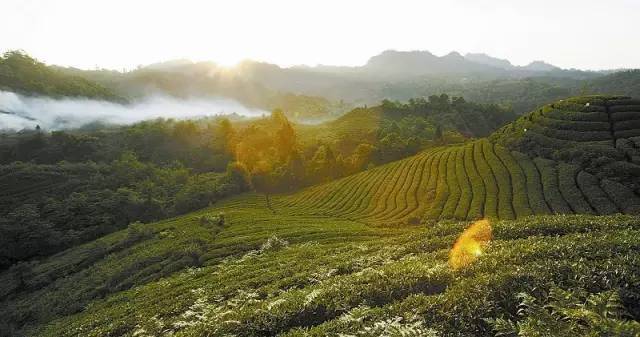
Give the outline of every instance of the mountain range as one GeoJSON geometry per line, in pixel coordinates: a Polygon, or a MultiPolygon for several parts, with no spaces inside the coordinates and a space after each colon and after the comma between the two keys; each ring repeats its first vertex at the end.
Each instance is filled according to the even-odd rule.
{"type": "Polygon", "coordinates": [[[640,70],[585,71],[560,68],[542,61],[535,61],[525,66],[515,66],[510,61],[478,53],[463,55],[455,51],[441,57],[426,51],[397,51],[389,50],[372,57],[363,66],[303,66],[283,67],[273,64],[254,61],[245,61],[231,68],[222,67],[212,62],[194,62],[187,60],[174,60],[143,66],[133,71],[123,72],[108,70],[85,70],[44,65],[28,57],[23,60],[15,54],[3,62],[0,74],[0,87],[4,90],[43,95],[60,94],[101,98],[108,97],[120,97],[124,100],[133,101],[155,93],[178,97],[221,97],[235,100],[248,107],[269,110],[281,108],[291,117],[322,119],[341,114],[356,106],[373,105],[385,99],[405,101],[411,98],[445,94],[483,103],[496,103],[512,107],[516,113],[524,113],[540,105],[573,95],[602,94],[640,96],[640,70]]]}

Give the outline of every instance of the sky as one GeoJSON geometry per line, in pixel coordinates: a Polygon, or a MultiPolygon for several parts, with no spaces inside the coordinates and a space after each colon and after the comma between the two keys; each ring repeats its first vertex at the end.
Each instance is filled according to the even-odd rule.
{"type": "Polygon", "coordinates": [[[248,58],[286,66],[305,64],[346,65],[353,66],[365,64],[369,57],[388,49],[403,50],[428,50],[437,55],[444,55],[454,50],[462,53],[483,52],[496,57],[505,58],[518,65],[523,65],[535,60],[543,60],[564,68],[593,69],[640,68],[640,0],[461,0],[423,1],[395,0],[391,1],[329,0],[314,1],[298,0],[162,1],[128,0],[0,0],[0,52],[21,49],[45,63],[84,68],[132,69],[137,66],[174,59],[206,60],[229,66],[248,58]]]}

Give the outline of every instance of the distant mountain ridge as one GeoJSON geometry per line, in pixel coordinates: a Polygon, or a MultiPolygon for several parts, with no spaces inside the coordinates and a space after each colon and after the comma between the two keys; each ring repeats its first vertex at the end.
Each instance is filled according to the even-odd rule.
{"type": "Polygon", "coordinates": [[[455,50],[443,56],[438,56],[426,50],[403,51],[387,50],[379,54],[371,57],[363,66],[335,66],[319,65],[314,67],[310,66],[297,66],[281,69],[287,69],[310,72],[352,74],[363,76],[402,78],[418,76],[468,74],[478,74],[500,76],[514,76],[519,77],[537,75],[548,72],[557,72],[561,77],[566,70],[538,59],[525,66],[515,66],[509,60],[493,57],[483,53],[468,53],[464,56],[455,50]]]}
{"type": "MultiPolygon", "coordinates": [[[[541,60],[535,60],[525,66],[515,66],[509,60],[497,58],[483,53],[468,53],[464,56],[455,50],[443,56],[438,56],[426,50],[400,51],[390,49],[373,56],[363,66],[315,65],[317,66],[301,65],[282,67],[271,63],[249,60],[245,60],[232,68],[237,71],[246,73],[257,70],[261,72],[286,71],[295,72],[334,73],[341,74],[370,75],[399,77],[431,75],[479,73],[502,75],[507,75],[511,72],[521,72],[523,76],[546,72],[561,72],[566,70],[541,60]]],[[[220,68],[213,62],[202,62],[196,63],[183,59],[179,59],[147,65],[142,69],[147,69],[171,71],[197,64],[207,64],[213,68],[220,68]]]]}
{"type": "Polygon", "coordinates": [[[67,73],[93,81],[123,96],[135,98],[149,93],[158,92],[180,97],[191,96],[211,96],[232,98],[248,106],[270,109],[278,107],[290,112],[289,116],[321,116],[338,115],[356,106],[377,104],[384,99],[405,101],[411,98],[443,94],[464,97],[475,102],[504,104],[513,107],[516,112],[524,113],[540,105],[571,96],[589,94],[603,94],[640,96],[640,74],[636,71],[585,71],[573,69],[563,69],[543,61],[534,61],[524,66],[517,66],[506,60],[480,53],[461,54],[455,51],[440,57],[428,51],[404,51],[388,50],[372,57],[362,66],[301,65],[285,67],[270,63],[247,60],[231,68],[219,66],[212,62],[193,62],[186,60],[176,60],[153,64],[128,72],[104,71],[84,71],[76,69],[66,69],[67,73]]]}

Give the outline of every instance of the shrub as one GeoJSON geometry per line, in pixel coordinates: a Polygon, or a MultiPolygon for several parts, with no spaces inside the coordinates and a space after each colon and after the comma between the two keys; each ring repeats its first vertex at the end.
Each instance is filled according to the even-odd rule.
{"type": "Polygon", "coordinates": [[[625,186],[617,182],[606,179],[601,180],[601,188],[606,192],[609,197],[618,207],[623,213],[628,214],[640,214],[640,198],[625,186]]]}
{"type": "Polygon", "coordinates": [[[461,192],[459,200],[454,213],[454,217],[457,219],[467,219],[472,198],[472,190],[465,165],[466,149],[468,147],[459,147],[456,158],[455,166],[457,181],[461,192]]]}
{"type": "Polygon", "coordinates": [[[544,331],[545,335],[562,337],[581,336],[635,336],[640,335],[640,322],[625,319],[630,316],[617,290],[611,290],[595,294],[590,294],[580,289],[564,290],[554,286],[547,296],[541,300],[527,293],[517,294],[520,301],[517,321],[501,318],[486,320],[494,329],[497,336],[518,336],[527,335],[531,332],[537,334],[544,331]]]}
{"type": "Polygon", "coordinates": [[[513,201],[513,207],[517,217],[522,217],[532,215],[533,213],[529,204],[529,193],[527,189],[527,185],[525,176],[519,164],[505,148],[500,146],[495,146],[496,155],[500,158],[509,172],[511,178],[513,201]]]}
{"type": "Polygon", "coordinates": [[[566,163],[559,163],[557,167],[558,169],[559,188],[563,197],[571,207],[574,213],[589,214],[593,214],[594,212],[592,207],[585,199],[583,194],[576,184],[576,176],[579,169],[577,166],[565,164],[566,163]]]}
{"type": "Polygon", "coordinates": [[[526,187],[529,204],[533,213],[536,214],[550,214],[551,212],[544,198],[543,186],[542,184],[541,175],[534,163],[527,155],[519,152],[512,152],[513,157],[518,163],[522,169],[526,177],[526,187]]]}
{"type": "Polygon", "coordinates": [[[472,197],[467,218],[472,220],[481,218],[483,214],[486,192],[483,180],[476,168],[477,163],[475,160],[474,148],[478,145],[474,142],[465,146],[464,161],[465,170],[471,187],[472,197]]]}
{"type": "Polygon", "coordinates": [[[483,148],[484,141],[479,141],[474,144],[474,159],[479,173],[483,180],[486,192],[484,208],[484,216],[488,218],[496,218],[498,215],[498,186],[494,175],[484,155],[483,148]]]}
{"type": "Polygon", "coordinates": [[[208,214],[200,216],[198,219],[199,223],[204,226],[211,227],[223,227],[225,224],[225,219],[224,212],[223,214],[222,212],[217,215],[212,215],[208,214]]]}
{"type": "Polygon", "coordinates": [[[441,219],[449,219],[453,218],[460,199],[461,193],[460,187],[458,183],[458,178],[456,172],[456,163],[458,160],[459,147],[458,149],[457,147],[452,149],[449,156],[448,155],[446,170],[446,183],[448,187],[449,194],[444,206],[442,212],[440,216],[441,219]]]}
{"type": "Polygon", "coordinates": [[[483,142],[483,153],[495,177],[498,187],[498,215],[500,219],[513,219],[515,216],[512,204],[513,196],[512,191],[511,178],[508,171],[500,160],[495,154],[493,149],[494,145],[487,141],[488,142],[483,142]]]}
{"type": "Polygon", "coordinates": [[[565,214],[572,213],[572,211],[560,192],[558,180],[558,174],[555,165],[553,161],[541,158],[535,158],[534,162],[541,174],[544,196],[547,203],[551,208],[555,214],[565,214]]]}
{"type": "Polygon", "coordinates": [[[614,203],[610,201],[607,195],[600,186],[599,180],[594,176],[584,171],[580,171],[576,178],[579,187],[583,192],[589,203],[589,204],[593,206],[598,214],[603,215],[612,214],[618,212],[618,209],[614,203]]]}
{"type": "Polygon", "coordinates": [[[450,194],[448,185],[447,180],[448,159],[452,156],[452,151],[447,149],[440,158],[438,162],[438,177],[436,185],[436,192],[435,199],[425,217],[432,219],[438,219],[448,199],[450,194]]]}

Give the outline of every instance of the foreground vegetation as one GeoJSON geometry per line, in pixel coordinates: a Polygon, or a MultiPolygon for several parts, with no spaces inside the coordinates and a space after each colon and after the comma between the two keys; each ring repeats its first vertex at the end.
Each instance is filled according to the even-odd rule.
{"type": "Polygon", "coordinates": [[[464,335],[491,336],[498,331],[523,331],[532,325],[560,333],[568,331],[593,335],[638,334],[640,280],[637,271],[640,266],[640,218],[627,216],[547,216],[492,223],[493,238],[480,257],[471,265],[454,271],[448,264],[449,249],[468,223],[444,222],[430,226],[379,227],[333,217],[294,214],[303,212],[306,208],[276,207],[277,215],[267,208],[260,195],[248,195],[234,198],[207,210],[155,224],[137,225],[31,265],[28,270],[12,270],[2,274],[3,323],[8,334],[26,333],[39,336],[102,336],[175,334],[180,336],[351,335],[371,336],[405,334],[425,336],[464,335]]]}

